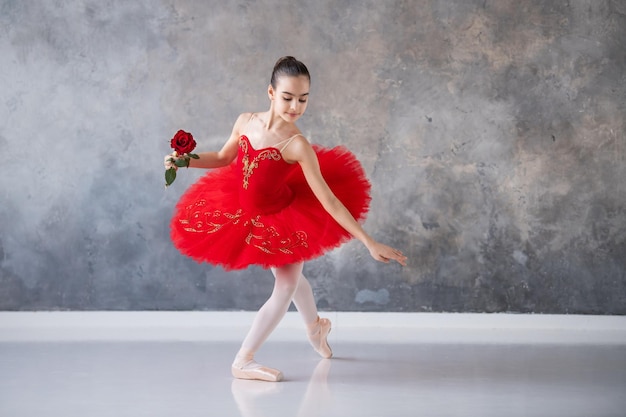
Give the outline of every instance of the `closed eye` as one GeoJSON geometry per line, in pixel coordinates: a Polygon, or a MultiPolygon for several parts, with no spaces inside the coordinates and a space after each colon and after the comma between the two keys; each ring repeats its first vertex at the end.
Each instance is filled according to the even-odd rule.
{"type": "MultiPolygon", "coordinates": [[[[292,100],[292,98],[291,97],[287,98],[288,97],[283,97],[283,101],[284,100],[288,102],[292,100]]],[[[301,103],[305,103],[308,101],[305,99],[299,99],[299,102],[301,103]]]]}

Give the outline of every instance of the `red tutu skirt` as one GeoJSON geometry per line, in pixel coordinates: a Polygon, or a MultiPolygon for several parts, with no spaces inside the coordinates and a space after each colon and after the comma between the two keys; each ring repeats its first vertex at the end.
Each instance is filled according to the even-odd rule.
{"type": "MultiPolygon", "coordinates": [[[[240,155],[237,161],[226,167],[209,171],[184,193],[177,204],[171,223],[171,239],[180,252],[198,261],[221,266],[227,270],[243,269],[253,264],[266,268],[294,263],[315,258],[349,240],[352,236],[328,214],[312,192],[298,163],[290,165],[283,161],[261,156],[271,152],[272,148],[258,151],[252,150],[257,165],[244,164],[240,155]],[[264,181],[258,192],[266,190],[271,194],[273,186],[281,185],[281,198],[271,198],[265,202],[250,204],[247,186],[257,179],[264,181]],[[272,168],[282,163],[278,173],[272,168]]],[[[370,203],[370,184],[360,163],[352,153],[344,147],[326,148],[314,146],[323,177],[337,198],[342,202],[357,221],[364,221],[370,203]]]]}

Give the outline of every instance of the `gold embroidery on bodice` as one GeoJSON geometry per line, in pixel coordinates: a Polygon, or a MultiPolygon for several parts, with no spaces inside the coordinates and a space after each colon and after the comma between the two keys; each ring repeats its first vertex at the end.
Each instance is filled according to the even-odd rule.
{"type": "Polygon", "coordinates": [[[268,148],[261,150],[250,162],[248,142],[241,137],[239,141],[239,145],[243,153],[242,161],[243,179],[243,188],[247,190],[249,183],[249,179],[253,172],[259,165],[259,161],[269,159],[276,161],[280,161],[282,157],[278,149],[272,148],[268,148]]]}

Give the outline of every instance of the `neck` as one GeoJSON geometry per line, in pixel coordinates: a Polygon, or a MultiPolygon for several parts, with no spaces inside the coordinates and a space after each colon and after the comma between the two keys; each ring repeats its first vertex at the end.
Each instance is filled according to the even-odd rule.
{"type": "Polygon", "coordinates": [[[287,122],[275,112],[273,104],[272,104],[266,114],[267,114],[266,126],[265,127],[267,131],[271,130],[275,131],[280,130],[286,126],[293,124],[288,122],[287,122]]]}

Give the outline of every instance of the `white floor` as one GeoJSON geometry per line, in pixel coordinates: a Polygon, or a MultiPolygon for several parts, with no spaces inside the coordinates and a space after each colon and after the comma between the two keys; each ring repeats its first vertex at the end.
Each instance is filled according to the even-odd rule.
{"type": "Polygon", "coordinates": [[[304,340],[297,316],[291,314],[257,355],[258,361],[283,370],[286,380],[280,383],[233,380],[228,367],[250,320],[250,313],[0,313],[0,417],[53,416],[63,417],[108,416],[204,416],[280,417],[285,416],[545,416],[626,417],[626,317],[479,315],[371,314],[326,313],[335,323],[331,339],[335,358],[321,361],[304,340]]]}

